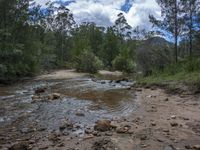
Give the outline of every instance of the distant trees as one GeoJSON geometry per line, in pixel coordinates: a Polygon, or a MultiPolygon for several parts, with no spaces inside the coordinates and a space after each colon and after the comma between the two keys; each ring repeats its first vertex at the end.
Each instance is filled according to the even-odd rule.
{"type": "Polygon", "coordinates": [[[182,20],[180,16],[180,2],[179,2],[176,0],[157,0],[157,2],[161,8],[162,20],[159,20],[154,17],[155,16],[150,15],[150,20],[153,24],[153,25],[157,27],[165,32],[168,32],[174,39],[174,46],[175,62],[178,62],[178,39],[180,35],[181,29],[181,22],[182,20]]]}
{"type": "Polygon", "coordinates": [[[132,40],[131,31],[132,33],[132,28],[127,22],[123,13],[119,13],[114,25],[107,28],[95,26],[95,23],[83,23],[80,25],[76,25],[72,13],[63,4],[49,3],[47,8],[44,10],[39,6],[35,4],[32,0],[28,1],[24,0],[20,1],[10,1],[2,0],[0,7],[0,74],[0,78],[13,78],[33,74],[42,69],[49,69],[57,67],[64,67],[66,66],[75,67],[80,71],[86,71],[94,73],[100,68],[115,69],[127,72],[134,72],[135,65],[134,58],[135,60],[136,39],[132,40]]]}
{"type": "MultiPolygon", "coordinates": [[[[9,78],[10,76],[14,76],[27,75],[32,73],[39,69],[40,57],[38,57],[40,53],[40,47],[39,49],[41,43],[40,38],[40,32],[39,34],[41,28],[37,26],[31,26],[34,23],[32,11],[37,9],[34,6],[30,12],[29,7],[29,3],[32,1],[24,0],[19,1],[11,0],[10,1],[2,0],[0,3],[0,65],[2,69],[0,74],[0,78],[9,78]]],[[[36,18],[34,18],[34,19],[36,23],[36,18]]]]}
{"type": "Polygon", "coordinates": [[[167,42],[164,38],[158,37],[154,37],[143,41],[138,48],[136,52],[136,60],[139,70],[142,71],[144,76],[152,75],[151,74],[154,70],[163,71],[166,67],[166,66],[171,64],[173,61],[173,56],[174,56],[171,50],[171,49],[173,45],[169,42],[167,42]]]}
{"type": "Polygon", "coordinates": [[[185,36],[188,37],[189,43],[189,53],[191,58],[193,54],[193,44],[195,33],[195,29],[196,31],[198,27],[197,23],[198,25],[198,15],[197,17],[200,7],[199,9],[200,5],[200,1],[198,0],[181,0],[181,4],[182,8],[181,8],[183,15],[184,25],[183,29],[184,27],[185,36]]]}
{"type": "Polygon", "coordinates": [[[161,8],[162,17],[163,18],[159,20],[154,17],[155,16],[150,15],[149,17],[154,26],[159,28],[159,30],[162,30],[164,34],[169,33],[174,37],[174,44],[175,60],[177,63],[178,59],[178,43],[183,37],[189,40],[189,54],[191,58],[193,54],[193,44],[195,33],[199,31],[198,24],[198,20],[197,20],[199,12],[199,8],[200,4],[199,0],[179,0],[181,1],[175,0],[174,1],[168,0],[157,0],[158,3],[161,8]]]}
{"type": "MultiPolygon", "coordinates": [[[[134,30],[128,23],[123,13],[118,14],[114,25],[106,28],[97,26],[93,23],[84,23],[77,25],[74,20],[73,15],[64,5],[56,3],[49,3],[45,10],[35,4],[33,0],[22,0],[18,1],[12,0],[0,0],[0,79],[18,77],[27,75],[31,75],[42,69],[48,69],[62,67],[76,67],[77,70],[95,73],[100,68],[104,68],[112,70],[120,70],[126,72],[135,72],[136,68],[143,69],[145,73],[155,68],[161,69],[171,62],[171,46],[161,45],[161,47],[159,41],[164,41],[157,38],[153,38],[157,33],[162,31],[163,34],[169,33],[174,39],[174,50],[175,62],[178,62],[178,48],[181,49],[188,47],[191,56],[194,56],[194,52],[200,49],[200,25],[200,21],[199,0],[181,0],[177,1],[165,0],[158,0],[157,2],[161,7],[163,19],[159,20],[151,15],[150,20],[157,30],[148,32],[137,26],[134,30]],[[154,39],[148,47],[144,40],[148,41],[148,39],[154,39]],[[137,51],[139,48],[140,52],[137,51]]],[[[179,53],[182,58],[186,53],[179,53]]],[[[169,42],[167,45],[172,45],[169,42]]]]}

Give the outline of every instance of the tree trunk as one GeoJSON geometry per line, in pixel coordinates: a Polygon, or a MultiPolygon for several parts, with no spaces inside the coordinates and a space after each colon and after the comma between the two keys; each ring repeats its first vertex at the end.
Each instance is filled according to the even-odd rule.
{"type": "Polygon", "coordinates": [[[177,64],[178,60],[178,27],[177,12],[177,0],[175,0],[175,13],[174,11],[175,14],[174,15],[175,19],[174,17],[175,21],[175,28],[174,26],[175,30],[175,34],[174,32],[175,38],[174,46],[175,56],[175,61],[177,64]]]}
{"type": "Polygon", "coordinates": [[[1,7],[3,7],[3,24],[4,32],[2,44],[2,50],[5,51],[6,47],[6,39],[7,25],[7,10],[6,5],[1,7]]]}
{"type": "Polygon", "coordinates": [[[193,21],[192,14],[193,16],[192,9],[192,3],[190,0],[190,19],[189,32],[189,48],[190,56],[192,59],[193,51],[193,46],[192,42],[193,40],[192,35],[193,33],[192,32],[193,28],[192,30],[193,26],[193,21]]]}

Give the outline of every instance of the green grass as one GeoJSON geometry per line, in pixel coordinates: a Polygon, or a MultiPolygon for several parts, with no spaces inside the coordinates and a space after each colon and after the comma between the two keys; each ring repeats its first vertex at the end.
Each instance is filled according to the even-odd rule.
{"type": "Polygon", "coordinates": [[[137,79],[137,82],[140,84],[156,84],[169,83],[173,83],[175,82],[180,83],[193,84],[200,83],[200,71],[195,71],[197,72],[180,72],[173,75],[168,74],[164,73],[159,74],[155,74],[151,76],[147,77],[141,77],[137,79]]]}
{"type": "Polygon", "coordinates": [[[172,83],[174,84],[179,83],[183,83],[186,85],[200,85],[200,59],[198,58],[192,58],[194,59],[189,58],[176,63],[178,64],[173,64],[166,66],[166,68],[162,71],[154,69],[152,75],[147,77],[139,77],[137,80],[139,84],[168,84],[172,83]]]}

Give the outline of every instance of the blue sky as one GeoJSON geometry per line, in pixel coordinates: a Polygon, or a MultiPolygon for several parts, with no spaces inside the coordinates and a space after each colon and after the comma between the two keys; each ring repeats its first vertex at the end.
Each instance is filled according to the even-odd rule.
{"type": "MultiPolygon", "coordinates": [[[[133,27],[139,26],[148,30],[152,29],[151,28],[151,23],[150,23],[148,18],[149,14],[152,14],[158,18],[160,17],[160,8],[157,4],[155,0],[60,0],[58,1],[63,1],[66,5],[72,12],[77,23],[86,22],[95,22],[97,25],[102,26],[112,26],[117,18],[117,14],[121,12],[123,12],[126,18],[128,23],[133,27]]],[[[41,7],[45,7],[45,4],[50,0],[34,0],[39,4],[43,6],[41,7]]],[[[52,0],[50,1],[54,1],[56,0],[52,0]]]]}

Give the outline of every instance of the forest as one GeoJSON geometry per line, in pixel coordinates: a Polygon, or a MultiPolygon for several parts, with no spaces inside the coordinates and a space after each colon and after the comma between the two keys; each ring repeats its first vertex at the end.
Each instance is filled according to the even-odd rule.
{"type": "Polygon", "coordinates": [[[92,22],[85,22],[81,24],[76,24],[71,11],[62,4],[56,5],[59,2],[48,3],[48,7],[44,9],[37,5],[33,1],[22,0],[18,1],[14,0],[2,0],[0,3],[0,75],[1,81],[19,78],[21,77],[34,75],[43,70],[62,68],[75,68],[79,71],[94,73],[101,69],[114,70],[118,70],[129,73],[141,73],[145,76],[164,73],[173,74],[181,72],[198,72],[200,68],[200,62],[199,58],[200,50],[200,16],[198,0],[187,1],[183,0],[179,2],[157,1],[162,10],[163,20],[158,20],[151,15],[148,17],[153,24],[152,31],[146,31],[140,27],[132,28],[127,22],[123,13],[119,13],[114,25],[109,27],[101,27],[92,22]]]}

